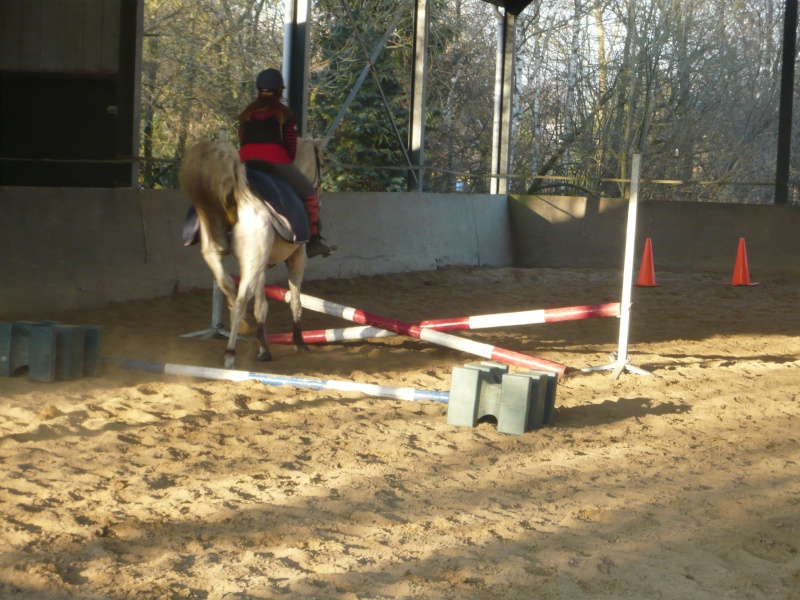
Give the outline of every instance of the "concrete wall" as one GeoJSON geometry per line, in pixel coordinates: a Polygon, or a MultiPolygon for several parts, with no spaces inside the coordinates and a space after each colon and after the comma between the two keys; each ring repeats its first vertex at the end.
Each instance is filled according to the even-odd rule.
{"type": "MultiPolygon", "coordinates": [[[[646,238],[652,238],[655,270],[694,270],[698,272],[718,272],[732,274],[739,240],[745,237],[751,277],[759,274],[800,275],[800,207],[670,202],[640,202],[638,206],[635,259],[637,270],[646,238]]],[[[618,199],[591,199],[572,197],[514,196],[509,201],[516,265],[524,267],[556,267],[622,268],[629,203],[618,199]]]]}
{"type": "MultiPolygon", "coordinates": [[[[126,189],[101,189],[0,187],[0,322],[26,316],[43,316],[58,310],[96,306],[111,302],[168,295],[176,290],[211,287],[211,277],[197,246],[184,248],[180,234],[189,204],[181,192],[126,189]]],[[[555,197],[515,197],[472,195],[367,193],[329,194],[323,196],[324,236],[340,247],[336,255],[310,261],[306,280],[397,272],[432,270],[442,266],[490,266],[622,268],[628,207],[622,200],[555,197]]],[[[732,273],[739,237],[746,238],[750,271],[755,280],[765,274],[800,276],[800,207],[644,202],[639,204],[636,252],[637,269],[646,236],[652,238],[656,270],[685,270],[732,273]]],[[[285,284],[285,268],[281,265],[267,272],[270,283],[285,284]]]]}
{"type": "MultiPolygon", "coordinates": [[[[152,190],[0,187],[0,321],[65,309],[98,306],[108,302],[162,296],[180,290],[211,287],[211,274],[201,257],[198,246],[184,248],[181,242],[181,230],[189,203],[179,191],[152,190]]],[[[397,194],[384,193],[340,194],[331,193],[323,196],[322,216],[325,236],[340,249],[330,258],[310,260],[306,280],[397,272],[428,270],[447,265],[485,265],[500,266],[514,264],[506,197],[485,195],[397,194]]],[[[285,267],[278,266],[268,272],[268,281],[285,285],[285,267]]],[[[228,265],[235,270],[235,262],[230,258],[228,265]]]]}

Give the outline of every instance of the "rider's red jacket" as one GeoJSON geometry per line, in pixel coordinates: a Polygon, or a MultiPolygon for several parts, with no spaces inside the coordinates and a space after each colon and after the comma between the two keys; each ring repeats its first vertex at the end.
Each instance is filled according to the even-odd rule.
{"type": "Polygon", "coordinates": [[[241,161],[258,160],[270,163],[290,163],[294,161],[297,147],[297,126],[295,118],[291,116],[281,123],[276,113],[268,109],[254,112],[250,119],[240,124],[239,131],[240,148],[239,153],[241,161]]]}

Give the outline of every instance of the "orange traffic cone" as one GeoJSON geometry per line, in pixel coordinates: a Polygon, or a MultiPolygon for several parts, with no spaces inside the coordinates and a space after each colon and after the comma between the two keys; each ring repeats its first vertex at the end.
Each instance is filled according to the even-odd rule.
{"type": "Polygon", "coordinates": [[[748,264],[746,253],[745,238],[740,238],[738,246],[737,254],[731,285],[736,286],[745,286],[758,285],[758,283],[751,282],[750,279],[748,264]]]}
{"type": "Polygon", "coordinates": [[[651,238],[647,238],[645,244],[644,250],[640,266],[639,276],[636,285],[646,287],[659,287],[655,279],[653,258],[651,238]]]}

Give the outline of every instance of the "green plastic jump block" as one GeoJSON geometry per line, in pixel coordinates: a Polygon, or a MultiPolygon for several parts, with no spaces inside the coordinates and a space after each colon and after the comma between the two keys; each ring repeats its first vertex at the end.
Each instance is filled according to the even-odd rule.
{"type": "Polygon", "coordinates": [[[27,344],[23,353],[20,333],[17,329],[19,325],[12,323],[0,323],[0,376],[5,377],[12,377],[19,367],[27,363],[22,357],[27,358],[27,344]]]}
{"type": "Polygon", "coordinates": [[[102,363],[101,353],[102,347],[102,330],[100,326],[83,325],[85,332],[83,375],[86,377],[99,377],[102,363]]]}
{"type": "Polygon", "coordinates": [[[546,379],[542,376],[530,376],[526,374],[507,374],[503,376],[500,409],[497,428],[499,432],[520,435],[530,430],[540,428],[543,424],[543,418],[545,405],[546,379]]]}
{"type": "Polygon", "coordinates": [[[47,382],[55,380],[56,337],[55,332],[51,327],[30,322],[0,323],[0,376],[11,377],[24,367],[28,367],[28,378],[35,381],[42,381],[47,382]]]}
{"type": "Polygon", "coordinates": [[[548,425],[553,424],[554,420],[555,404],[558,380],[558,377],[556,373],[543,371],[531,370],[526,373],[532,375],[530,376],[541,375],[547,377],[544,409],[543,416],[543,424],[548,425]]]}
{"type": "Polygon", "coordinates": [[[85,329],[81,327],[66,325],[52,325],[56,335],[56,379],[69,381],[78,379],[83,377],[84,367],[85,329]]]}
{"type": "Polygon", "coordinates": [[[0,376],[11,377],[15,375],[24,367],[28,367],[28,379],[33,381],[50,382],[57,380],[73,380],[86,376],[98,376],[100,368],[100,354],[101,331],[99,327],[91,326],[77,326],[45,321],[43,322],[28,322],[0,323],[0,376]]]}
{"type": "Polygon", "coordinates": [[[453,368],[448,404],[448,424],[473,428],[481,418],[488,415],[496,418],[499,432],[519,435],[552,422],[557,376],[550,373],[535,371],[510,374],[506,365],[488,362],[453,368]]]}
{"type": "Polygon", "coordinates": [[[28,379],[33,381],[46,382],[56,381],[57,375],[57,333],[52,327],[44,325],[32,325],[29,330],[28,371],[28,379]]]}
{"type": "Polygon", "coordinates": [[[454,368],[451,377],[451,384],[448,402],[448,413],[447,422],[452,425],[474,427],[479,419],[487,415],[494,415],[499,406],[500,384],[504,373],[508,371],[508,366],[492,363],[473,363],[454,368]]]}

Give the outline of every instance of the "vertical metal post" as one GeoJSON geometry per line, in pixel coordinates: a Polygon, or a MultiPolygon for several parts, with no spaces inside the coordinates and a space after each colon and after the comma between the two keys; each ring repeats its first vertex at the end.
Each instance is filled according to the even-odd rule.
{"type": "MultiPolygon", "coordinates": [[[[139,157],[140,106],[142,62],[143,0],[121,0],[120,5],[119,60],[117,78],[117,121],[115,151],[116,157],[139,157]]],[[[138,187],[139,165],[137,160],[131,159],[129,177],[131,187],[138,187]]]]}
{"type": "Polygon", "coordinates": [[[283,75],[289,105],[297,117],[298,135],[302,136],[306,134],[308,126],[308,105],[309,71],[308,47],[310,35],[311,9],[311,0],[286,0],[284,11],[285,28],[284,33],[283,64],[283,75]]]}
{"type": "Polygon", "coordinates": [[[512,114],[512,98],[515,52],[515,15],[511,14],[507,10],[502,14],[502,19],[498,17],[498,34],[495,91],[495,100],[493,124],[493,135],[490,190],[491,194],[506,194],[508,187],[507,175],[509,171],[509,152],[512,114]]]}
{"type": "Polygon", "coordinates": [[[223,295],[215,279],[212,282],[212,303],[211,326],[210,328],[181,335],[180,337],[200,337],[206,340],[217,338],[230,338],[230,332],[224,329],[224,323],[222,314],[223,310],[223,295]]]}
{"type": "Polygon", "coordinates": [[[420,189],[422,185],[424,164],[425,124],[427,69],[427,44],[429,27],[428,10],[428,0],[414,0],[414,35],[412,51],[412,67],[411,102],[409,120],[409,136],[408,141],[410,162],[416,174],[410,172],[407,181],[407,191],[415,191],[420,189]]]}
{"type": "Polygon", "coordinates": [[[776,168],[775,205],[788,204],[788,186],[790,167],[794,79],[796,50],[796,33],[798,13],[798,0],[786,0],[784,24],[781,81],[777,161],[776,168]]]}

